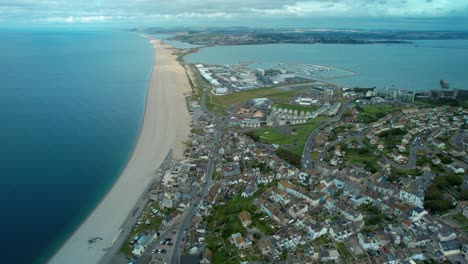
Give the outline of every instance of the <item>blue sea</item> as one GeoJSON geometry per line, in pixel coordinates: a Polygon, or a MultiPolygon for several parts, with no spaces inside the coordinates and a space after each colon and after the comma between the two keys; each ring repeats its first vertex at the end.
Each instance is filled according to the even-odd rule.
{"type": "Polygon", "coordinates": [[[426,40],[422,41],[416,41],[412,44],[383,44],[361,45],[337,44],[281,44],[234,46],[223,46],[204,48],[197,52],[186,57],[187,61],[195,63],[218,64],[225,64],[250,63],[251,68],[268,68],[281,63],[299,63],[328,65],[360,72],[356,76],[327,80],[330,82],[350,87],[369,87],[407,89],[417,91],[435,89],[440,88],[439,83],[441,79],[448,80],[452,88],[468,89],[468,40],[426,40]]]}
{"type": "Polygon", "coordinates": [[[131,32],[71,31],[6,31],[0,31],[0,202],[2,238],[2,246],[0,258],[2,263],[42,263],[48,259],[97,205],[116,180],[131,154],[138,135],[143,116],[146,97],[146,92],[153,62],[152,49],[147,40],[131,32]]]}

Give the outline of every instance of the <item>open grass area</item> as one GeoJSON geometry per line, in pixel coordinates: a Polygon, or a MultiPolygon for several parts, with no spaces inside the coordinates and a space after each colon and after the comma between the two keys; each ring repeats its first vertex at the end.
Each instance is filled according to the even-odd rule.
{"type": "Polygon", "coordinates": [[[421,107],[435,107],[444,105],[462,107],[466,109],[467,107],[468,109],[468,100],[460,99],[442,98],[438,100],[424,99],[419,99],[414,101],[413,104],[414,104],[421,107]]]}
{"type": "Polygon", "coordinates": [[[434,107],[434,104],[433,103],[429,101],[415,100],[416,101],[412,102],[414,105],[425,108],[426,107],[434,107]]]}
{"type": "Polygon", "coordinates": [[[461,224],[464,230],[467,231],[468,229],[468,217],[467,219],[464,215],[460,214],[456,214],[451,217],[461,224]]]}
{"type": "Polygon", "coordinates": [[[360,107],[362,108],[361,112],[364,113],[370,114],[385,113],[389,113],[403,109],[405,108],[401,106],[382,105],[364,105],[360,107]]]}
{"type": "Polygon", "coordinates": [[[332,240],[326,237],[322,236],[313,241],[314,244],[318,246],[321,246],[329,244],[333,241],[332,240]]]}
{"type": "Polygon", "coordinates": [[[356,148],[354,149],[348,149],[344,150],[346,151],[345,155],[343,159],[351,163],[353,163],[359,165],[364,165],[364,168],[372,173],[377,172],[378,168],[377,162],[377,158],[373,153],[373,152],[366,148],[356,148]]]}
{"type": "Polygon", "coordinates": [[[348,261],[352,260],[353,258],[351,254],[346,248],[344,244],[345,243],[339,242],[341,243],[337,243],[337,249],[341,257],[348,261]]]}
{"type": "Polygon", "coordinates": [[[392,170],[397,173],[397,174],[406,176],[410,175],[415,176],[419,176],[423,174],[424,173],[420,170],[416,168],[414,169],[409,169],[393,168],[392,170]]]}
{"type": "Polygon", "coordinates": [[[312,159],[315,160],[319,158],[321,153],[317,151],[312,151],[311,156],[312,159]]]}
{"type": "Polygon", "coordinates": [[[311,88],[303,87],[295,89],[281,89],[281,87],[270,87],[268,88],[264,88],[254,89],[246,91],[237,92],[225,95],[219,96],[211,96],[211,100],[206,101],[211,101],[210,103],[214,105],[218,105],[221,109],[223,107],[226,108],[238,104],[242,102],[256,98],[265,97],[275,100],[286,102],[296,97],[301,94],[306,90],[311,88]]]}
{"type": "Polygon", "coordinates": [[[360,148],[362,149],[347,149],[346,152],[344,159],[353,163],[361,163],[365,161],[377,162],[376,161],[377,159],[372,152],[367,149],[360,148]]]}
{"type": "Polygon", "coordinates": [[[157,202],[151,202],[147,204],[147,205],[144,211],[140,223],[136,229],[133,230],[127,238],[127,240],[121,248],[120,251],[127,256],[132,256],[132,247],[130,243],[134,238],[136,236],[144,231],[158,231],[160,227],[162,220],[157,216],[153,216],[150,209],[159,209],[159,206],[157,202]],[[145,222],[150,220],[150,224],[148,226],[145,222]]]}
{"type": "Polygon", "coordinates": [[[374,122],[387,115],[393,112],[398,111],[405,108],[406,107],[401,106],[383,105],[361,105],[357,107],[357,108],[359,112],[359,117],[361,122],[366,123],[370,123],[374,122]]]}
{"type": "Polygon", "coordinates": [[[247,134],[255,140],[257,140],[261,142],[280,145],[285,149],[294,153],[298,155],[302,155],[303,148],[305,143],[311,132],[321,124],[321,122],[313,121],[306,124],[285,126],[281,127],[275,127],[261,128],[250,131],[247,134]]]}

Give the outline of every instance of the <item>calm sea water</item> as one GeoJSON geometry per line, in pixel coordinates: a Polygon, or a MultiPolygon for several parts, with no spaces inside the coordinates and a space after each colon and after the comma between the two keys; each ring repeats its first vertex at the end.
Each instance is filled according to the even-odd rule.
{"type": "Polygon", "coordinates": [[[151,36],[158,39],[163,41],[169,45],[175,48],[181,49],[185,49],[190,48],[201,47],[198,45],[194,45],[189,43],[171,40],[168,39],[173,36],[175,35],[167,34],[148,34],[151,36]]]}
{"type": "Polygon", "coordinates": [[[112,32],[0,31],[0,38],[0,190],[0,226],[3,240],[0,259],[2,263],[21,263],[44,262],[80,224],[104,196],[117,178],[129,157],[136,141],[143,116],[147,85],[152,67],[152,49],[147,40],[134,34],[123,32],[112,32]]]}
{"type": "Polygon", "coordinates": [[[240,62],[250,62],[252,68],[265,68],[280,63],[303,63],[331,65],[359,72],[357,76],[328,80],[331,82],[351,87],[357,86],[362,87],[394,88],[414,90],[438,89],[440,79],[448,80],[452,88],[468,89],[468,40],[429,40],[427,41],[418,41],[410,45],[388,45],[384,44],[368,45],[322,44],[305,45],[297,44],[284,44],[237,46],[226,46],[205,48],[198,52],[185,57],[187,61],[198,63],[219,64],[236,64],[240,62]]]}

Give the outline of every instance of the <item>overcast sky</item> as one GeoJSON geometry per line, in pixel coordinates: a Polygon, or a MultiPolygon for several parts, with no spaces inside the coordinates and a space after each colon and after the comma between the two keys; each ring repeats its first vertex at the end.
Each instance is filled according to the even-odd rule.
{"type": "Polygon", "coordinates": [[[0,0],[0,27],[118,27],[141,26],[217,26],[302,27],[315,28],[319,27],[342,28],[372,28],[405,29],[468,29],[468,0],[314,0],[310,1],[282,0],[0,0]]]}

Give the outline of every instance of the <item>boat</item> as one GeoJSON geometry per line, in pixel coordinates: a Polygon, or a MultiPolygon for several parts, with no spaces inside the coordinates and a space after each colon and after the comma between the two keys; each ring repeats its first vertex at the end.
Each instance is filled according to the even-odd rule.
{"type": "Polygon", "coordinates": [[[441,88],[448,89],[449,87],[449,82],[446,80],[440,80],[440,84],[441,88]]]}

